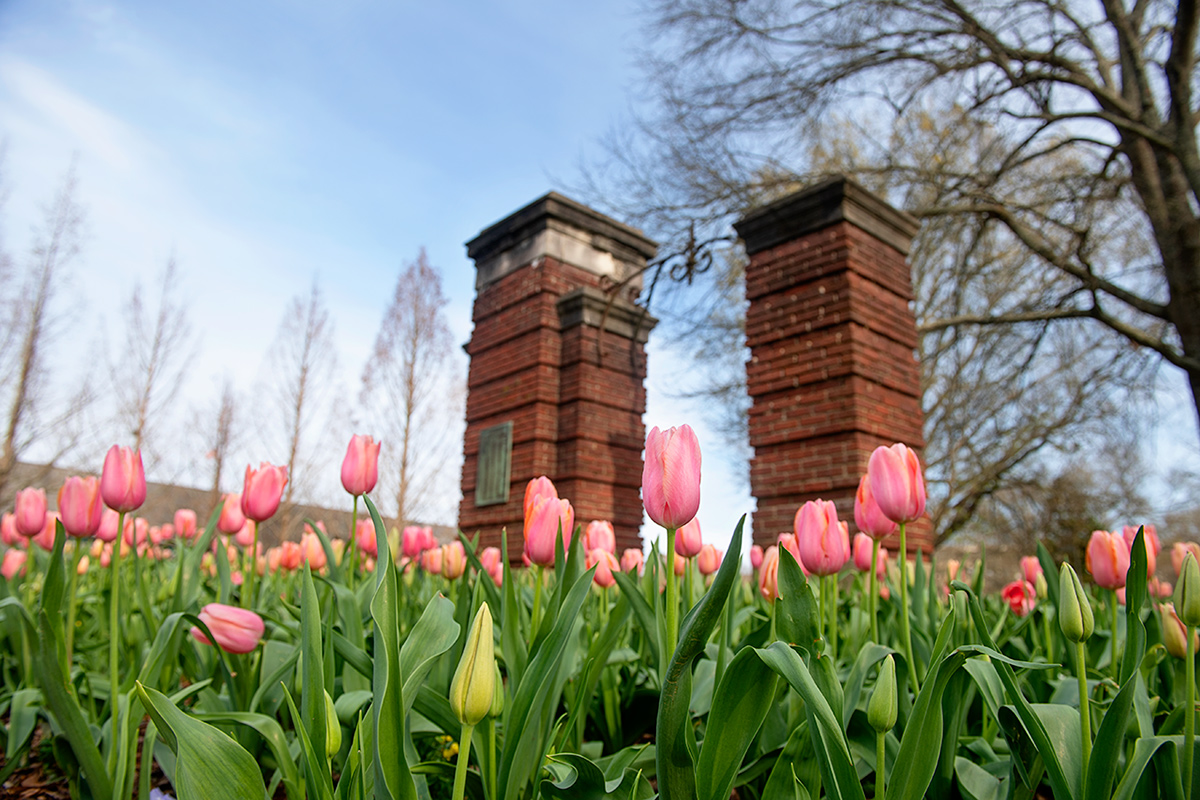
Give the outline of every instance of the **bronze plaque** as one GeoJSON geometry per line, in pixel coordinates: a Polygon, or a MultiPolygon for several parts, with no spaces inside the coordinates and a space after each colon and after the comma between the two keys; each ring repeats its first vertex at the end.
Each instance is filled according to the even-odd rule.
{"type": "Polygon", "coordinates": [[[509,499],[512,440],[512,421],[487,428],[481,432],[477,468],[477,476],[475,492],[475,503],[476,507],[506,503],[509,499]]]}

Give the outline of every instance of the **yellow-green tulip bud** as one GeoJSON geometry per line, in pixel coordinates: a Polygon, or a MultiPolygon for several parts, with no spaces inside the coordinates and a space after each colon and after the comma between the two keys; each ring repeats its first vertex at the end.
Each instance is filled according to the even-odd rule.
{"type": "Polygon", "coordinates": [[[339,750],[342,740],[342,732],[340,723],[336,713],[335,706],[330,694],[324,691],[325,705],[326,737],[326,750],[328,758],[333,758],[339,750]]]}
{"type": "Polygon", "coordinates": [[[1034,585],[1037,598],[1044,598],[1048,597],[1048,585],[1044,573],[1038,572],[1034,585]]]}
{"type": "Polygon", "coordinates": [[[1094,618],[1090,602],[1077,575],[1070,565],[1064,562],[1060,569],[1059,620],[1061,629],[1066,639],[1077,643],[1086,641],[1091,636],[1094,629],[1094,618]]]}
{"type": "Polygon", "coordinates": [[[1174,598],[1176,611],[1181,621],[1187,626],[1193,627],[1200,626],[1200,568],[1193,553],[1188,552],[1182,564],[1179,579],[1174,598]]]}
{"type": "Polygon", "coordinates": [[[503,714],[505,698],[504,695],[504,688],[499,669],[496,663],[494,675],[494,687],[492,705],[488,715],[498,718],[503,714]]]}
{"type": "Polygon", "coordinates": [[[476,725],[488,714],[494,701],[495,671],[493,624],[488,604],[483,603],[475,616],[460,661],[452,680],[449,696],[450,705],[457,719],[464,725],[476,725]]]}
{"type": "Polygon", "coordinates": [[[897,720],[898,711],[897,686],[894,660],[892,655],[887,655],[881,664],[875,687],[868,702],[867,713],[869,723],[876,732],[883,733],[893,728],[897,720]]]}

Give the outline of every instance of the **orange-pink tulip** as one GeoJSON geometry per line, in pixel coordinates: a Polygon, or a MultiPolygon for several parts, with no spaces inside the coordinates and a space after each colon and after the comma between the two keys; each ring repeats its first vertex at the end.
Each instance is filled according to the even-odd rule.
{"type": "Polygon", "coordinates": [[[256,470],[247,465],[241,499],[241,510],[247,518],[260,522],[269,519],[278,509],[288,477],[286,468],[262,462],[256,470]]]}
{"type": "Polygon", "coordinates": [[[1200,544],[1193,542],[1177,542],[1172,547],[1171,555],[1172,563],[1176,576],[1179,577],[1181,572],[1183,562],[1185,557],[1188,552],[1192,553],[1194,558],[1200,563],[1200,544]]]}
{"type": "Polygon", "coordinates": [[[102,512],[100,525],[97,530],[95,536],[99,540],[106,542],[112,542],[117,539],[118,533],[119,513],[109,508],[105,508],[102,512]]]}
{"type": "MultiPolygon", "coordinates": [[[[257,647],[265,629],[263,619],[252,611],[218,603],[211,603],[203,607],[198,616],[210,630],[218,645],[227,652],[241,654],[249,653],[257,647]]],[[[205,644],[212,644],[199,627],[193,627],[190,632],[194,638],[205,644]]]]}
{"type": "Polygon", "coordinates": [[[242,527],[234,536],[234,540],[237,545],[244,549],[252,547],[255,540],[256,524],[253,520],[247,519],[242,527]]]}
{"type": "Polygon", "coordinates": [[[628,548],[623,551],[620,561],[620,566],[622,571],[628,573],[632,571],[641,572],[644,565],[644,554],[640,549],[634,548],[628,548]]]}
{"type": "Polygon", "coordinates": [[[378,462],[381,444],[374,441],[372,436],[354,435],[349,443],[341,469],[341,481],[346,491],[353,495],[362,495],[373,491],[378,479],[378,462]]]}
{"type": "Polygon", "coordinates": [[[443,552],[441,547],[428,549],[422,552],[420,558],[420,565],[426,572],[437,575],[442,574],[442,560],[443,552]]]}
{"type": "Polygon", "coordinates": [[[771,545],[765,550],[759,573],[759,591],[768,602],[774,602],[778,597],[778,578],[779,546],[771,545]]]}
{"type": "MultiPolygon", "coordinates": [[[[1153,577],[1157,567],[1157,558],[1162,546],[1154,525],[1145,525],[1143,538],[1147,562],[1147,578],[1153,577]]],[[[1132,558],[1132,547],[1139,527],[1129,526],[1123,526],[1122,537],[1132,558]]]]}
{"type": "Polygon", "coordinates": [[[413,526],[408,526],[403,529],[402,536],[402,554],[411,559],[416,559],[424,551],[438,546],[431,527],[413,526]]]}
{"type": "Polygon", "coordinates": [[[851,553],[847,525],[838,520],[835,506],[832,501],[817,500],[808,501],[797,511],[794,521],[795,538],[800,555],[800,560],[809,572],[821,576],[836,575],[850,558],[851,553]]]}
{"type": "MultiPolygon", "coordinates": [[[[1172,657],[1183,659],[1187,658],[1187,629],[1175,610],[1173,602],[1160,605],[1162,621],[1164,647],[1172,657]]],[[[1200,651],[1200,633],[1193,631],[1193,652],[1200,651]]]]}
{"type": "Polygon", "coordinates": [[[306,532],[301,536],[300,545],[304,559],[312,571],[319,571],[327,565],[327,554],[318,536],[311,532],[306,532]]]}
{"type": "Polygon", "coordinates": [[[1093,532],[1087,546],[1086,555],[1086,567],[1096,584],[1103,588],[1116,590],[1125,586],[1130,557],[1121,534],[1098,530],[1093,532]]]}
{"type": "Polygon", "coordinates": [[[76,537],[89,537],[94,535],[100,526],[103,507],[100,491],[100,481],[94,477],[85,477],[73,476],[66,479],[59,491],[57,499],[59,511],[66,533],[76,537]]]}
{"type": "Polygon", "coordinates": [[[687,561],[683,556],[676,554],[674,558],[674,574],[677,576],[681,576],[685,573],[687,561]]]}
{"type": "Polygon", "coordinates": [[[586,568],[597,567],[593,579],[595,584],[603,588],[608,588],[615,585],[614,571],[620,570],[620,566],[615,556],[607,550],[600,548],[596,548],[586,553],[586,568]]]}
{"type": "Polygon", "coordinates": [[[501,551],[498,547],[490,546],[483,549],[479,556],[481,565],[485,571],[490,575],[494,583],[498,586],[502,585],[503,577],[503,568],[501,551]]]}
{"type": "Polygon", "coordinates": [[[53,551],[56,535],[56,524],[59,518],[57,512],[47,511],[44,515],[44,524],[42,530],[31,539],[37,545],[48,552],[53,551]]]}
{"type": "Polygon", "coordinates": [[[869,459],[867,476],[871,495],[885,517],[897,523],[914,521],[923,515],[926,503],[925,485],[920,463],[915,451],[900,443],[887,447],[877,447],[869,459]]]}
{"type": "Polygon", "coordinates": [[[11,581],[16,577],[25,573],[27,557],[27,553],[25,551],[13,548],[6,551],[0,564],[0,573],[6,581],[11,581]]]}
{"type": "Polygon", "coordinates": [[[647,514],[656,523],[665,528],[679,528],[693,519],[698,511],[700,500],[701,454],[697,438],[693,430],[687,424],[662,431],[655,426],[647,435],[642,483],[642,499],[647,514]]]}
{"type": "Polygon", "coordinates": [[[299,543],[290,540],[282,542],[278,549],[279,553],[278,567],[290,571],[298,570],[304,561],[304,551],[302,547],[299,543]]]}
{"type": "Polygon", "coordinates": [[[864,533],[877,540],[882,540],[893,533],[898,529],[898,525],[886,516],[882,512],[871,491],[869,476],[865,474],[860,480],[855,496],[854,513],[855,522],[860,532],[864,533]]]}
{"type": "Polygon", "coordinates": [[[30,487],[18,491],[15,498],[15,521],[16,529],[19,534],[28,538],[38,534],[44,529],[47,507],[46,498],[44,490],[30,487]]]}
{"type": "Polygon", "coordinates": [[[569,501],[544,494],[537,494],[532,497],[532,505],[526,509],[524,524],[524,551],[532,563],[544,566],[552,566],[555,560],[555,542],[561,531],[564,550],[568,549],[574,525],[574,511],[569,501]]]}
{"type": "Polygon", "coordinates": [[[233,535],[240,531],[245,524],[246,519],[241,509],[241,495],[236,492],[223,495],[221,512],[218,519],[217,528],[222,534],[233,535]]]}
{"type": "Polygon", "coordinates": [[[16,529],[15,516],[12,512],[4,512],[0,517],[0,542],[9,547],[18,547],[24,542],[16,529]]]}
{"type": "Polygon", "coordinates": [[[196,537],[198,532],[197,521],[197,515],[195,511],[190,509],[179,509],[175,512],[174,519],[174,528],[177,535],[186,540],[190,540],[196,537]]]}
{"type": "Polygon", "coordinates": [[[611,522],[606,520],[592,520],[587,526],[583,533],[582,548],[586,554],[595,549],[602,549],[614,554],[616,545],[614,528],[611,522]]]}
{"type": "Polygon", "coordinates": [[[703,546],[701,530],[698,518],[694,518],[677,528],[675,535],[675,553],[689,559],[699,554],[703,546]]]}
{"type": "Polygon", "coordinates": [[[90,560],[88,555],[86,554],[81,556],[76,568],[77,575],[82,576],[86,575],[90,567],[90,560]]]}
{"type": "Polygon", "coordinates": [[[127,447],[113,445],[106,454],[100,485],[100,490],[104,503],[113,510],[127,513],[141,507],[145,500],[147,492],[146,480],[140,450],[135,451],[127,447]]]}
{"type": "Polygon", "coordinates": [[[711,544],[704,544],[697,556],[697,566],[701,574],[707,576],[715,573],[719,569],[722,559],[722,552],[711,544]]]}
{"type": "Polygon", "coordinates": [[[464,574],[467,564],[464,545],[459,541],[453,541],[442,546],[441,569],[442,576],[448,580],[456,580],[464,574]]]}

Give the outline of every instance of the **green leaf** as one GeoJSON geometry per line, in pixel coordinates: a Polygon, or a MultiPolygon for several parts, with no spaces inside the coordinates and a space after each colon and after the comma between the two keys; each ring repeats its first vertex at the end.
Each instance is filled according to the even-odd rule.
{"type": "Polygon", "coordinates": [[[955,758],[955,771],[958,786],[962,795],[969,800],[1000,800],[1002,796],[1001,791],[1001,783],[998,778],[969,759],[960,756],[955,758]]]}
{"type": "Polygon", "coordinates": [[[301,702],[302,716],[293,717],[297,726],[303,725],[308,739],[319,758],[314,762],[309,762],[309,768],[305,772],[306,784],[310,792],[316,794],[319,785],[332,784],[326,757],[326,707],[325,700],[326,682],[322,630],[321,609],[309,565],[305,562],[301,574],[301,653],[302,691],[301,702]]]}
{"type": "Polygon", "coordinates": [[[641,633],[648,638],[651,652],[657,653],[659,648],[659,641],[657,633],[657,624],[654,610],[646,599],[635,581],[623,572],[615,571],[613,576],[621,590],[624,597],[630,602],[632,610],[638,621],[641,633]]]}
{"type": "Polygon", "coordinates": [[[288,743],[281,726],[275,719],[262,714],[243,712],[196,713],[195,717],[203,721],[217,724],[230,723],[242,725],[251,729],[258,733],[271,749],[276,765],[279,770],[289,798],[301,798],[305,795],[296,764],[289,750],[288,743]]]}
{"type": "MultiPolygon", "coordinates": [[[[1079,712],[1075,707],[1055,704],[1031,704],[1030,709],[1034,712],[1037,726],[1045,737],[1046,741],[1045,747],[1052,748],[1056,760],[1064,771],[1064,780],[1070,797],[1078,797],[1082,761],[1080,748],[1079,712]]],[[[1046,752],[1034,737],[1029,725],[1018,715],[1015,705],[1006,705],[1000,709],[999,722],[1024,778],[1028,783],[1029,770],[1035,754],[1041,756],[1044,765],[1047,761],[1046,752]]]]}
{"type": "Polygon", "coordinates": [[[1145,653],[1146,633],[1140,615],[1141,610],[1147,598],[1147,558],[1145,549],[1144,528],[1140,526],[1131,547],[1131,564],[1127,573],[1126,592],[1126,636],[1120,673],[1120,683],[1124,686],[1139,667],[1145,653]]]}
{"type": "Polygon", "coordinates": [[[549,777],[541,781],[541,796],[553,800],[651,800],[655,795],[648,781],[637,771],[630,769],[623,770],[619,778],[608,780],[598,766],[582,755],[567,753],[554,755],[552,764],[564,766],[563,775],[556,780],[549,777]]]}
{"type": "MultiPolygon", "coordinates": [[[[315,522],[305,517],[303,521],[307,528],[318,537],[326,556],[326,567],[330,580],[340,583],[344,583],[341,568],[337,561],[330,541],[327,535],[315,522]]],[[[391,553],[390,549],[378,551],[391,553]]],[[[367,499],[364,494],[363,499],[367,499]]]]}
{"type": "Polygon", "coordinates": [[[744,648],[735,656],[716,691],[708,718],[705,737],[695,769],[697,790],[700,800],[727,800],[742,761],[757,735],[768,712],[775,702],[777,677],[751,648],[744,648]]]}
{"type": "MultiPolygon", "coordinates": [[[[371,602],[371,611],[374,622],[373,665],[373,697],[372,709],[374,732],[374,787],[377,800],[417,800],[416,788],[403,751],[405,708],[403,696],[403,679],[400,666],[400,646],[399,637],[400,603],[399,588],[394,564],[392,558],[381,558],[376,567],[376,586],[371,602]]],[[[382,553],[390,552],[384,524],[375,506],[367,495],[362,497],[374,523],[378,550],[382,553]]]]}
{"type": "Polygon", "coordinates": [[[800,647],[810,653],[820,652],[823,647],[818,602],[814,599],[811,587],[791,552],[782,546],[779,551],[778,580],[779,596],[775,603],[775,619],[777,635],[780,640],[800,647]]]}
{"type": "MultiPolygon", "coordinates": [[[[888,655],[893,655],[897,662],[897,671],[905,669],[903,655],[885,646],[868,641],[861,649],[847,678],[844,688],[842,722],[843,730],[849,727],[851,716],[858,706],[867,674],[888,655]]],[[[898,685],[905,685],[903,680],[898,678],[898,685]]]]}
{"type": "Polygon", "coordinates": [[[294,726],[304,754],[305,772],[305,782],[308,789],[318,800],[332,800],[333,793],[332,780],[330,776],[322,774],[321,763],[326,761],[322,754],[317,753],[312,742],[298,713],[290,691],[284,684],[283,689],[285,700],[293,719],[294,726]]]}
{"type": "Polygon", "coordinates": [[[523,604],[520,599],[517,584],[508,560],[507,549],[507,531],[501,537],[502,562],[504,574],[503,587],[501,638],[501,650],[510,686],[520,685],[528,660],[526,629],[523,604]]]}
{"type": "Polygon", "coordinates": [[[230,800],[264,800],[265,790],[260,771],[253,757],[234,740],[214,727],[181,711],[166,697],[154,689],[136,683],[137,691],[161,736],[176,757],[173,785],[178,800],[207,800],[218,797],[230,800]]]}
{"type": "Polygon", "coordinates": [[[1131,800],[1145,775],[1146,768],[1153,762],[1158,766],[1159,771],[1167,774],[1161,775],[1157,787],[1150,787],[1150,796],[1155,796],[1154,788],[1158,789],[1157,794],[1167,800],[1183,800],[1184,795],[1179,775],[1179,750],[1182,749],[1183,736],[1149,736],[1140,738],[1135,742],[1133,755],[1129,758],[1125,772],[1113,795],[1113,800],[1131,800]]]}
{"type": "Polygon", "coordinates": [[[11,762],[28,743],[37,725],[37,716],[42,700],[42,693],[36,688],[22,688],[13,693],[9,708],[9,724],[7,734],[6,761],[11,762]]]}
{"type": "MultiPolygon", "coordinates": [[[[1132,673],[1104,713],[1097,731],[1090,756],[1086,784],[1086,798],[1099,800],[1109,800],[1119,761],[1124,751],[1124,741],[1136,686],[1136,675],[1132,673]]],[[[1141,574],[1145,575],[1144,567],[1141,574]]]]}
{"type": "Polygon", "coordinates": [[[455,645],[460,633],[460,625],[454,620],[455,606],[451,601],[439,593],[431,599],[407,638],[400,652],[400,669],[403,680],[403,694],[406,712],[411,709],[418,690],[438,658],[455,645]]]}

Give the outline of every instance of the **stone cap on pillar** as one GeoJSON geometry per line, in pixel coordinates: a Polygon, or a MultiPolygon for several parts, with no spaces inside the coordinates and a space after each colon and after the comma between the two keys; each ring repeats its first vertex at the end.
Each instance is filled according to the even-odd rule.
{"type": "Polygon", "coordinates": [[[749,255],[777,246],[810,232],[822,229],[841,221],[846,221],[871,234],[904,255],[908,254],[913,237],[921,224],[915,217],[892,206],[846,175],[835,175],[753,211],[733,225],[742,240],[749,255]]]}
{"type": "Polygon", "coordinates": [[[475,261],[477,270],[476,289],[480,291],[492,282],[542,257],[548,257],[589,271],[617,283],[628,280],[630,298],[636,298],[642,287],[640,272],[657,251],[657,244],[640,231],[555,192],[550,192],[500,221],[486,228],[466,244],[468,256],[475,261]]]}
{"type": "Polygon", "coordinates": [[[649,334],[659,321],[642,307],[611,296],[601,290],[591,287],[581,287],[563,295],[556,303],[563,330],[581,324],[603,329],[607,332],[645,344],[648,340],[649,334]]]}

